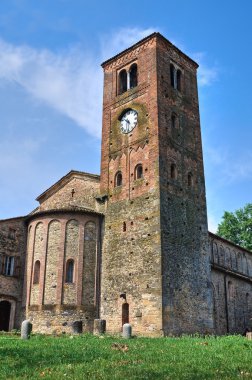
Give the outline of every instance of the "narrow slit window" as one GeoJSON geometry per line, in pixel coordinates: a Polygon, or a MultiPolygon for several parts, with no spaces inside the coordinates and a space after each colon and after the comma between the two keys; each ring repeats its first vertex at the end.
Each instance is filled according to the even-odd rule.
{"type": "Polygon", "coordinates": [[[122,306],[122,326],[127,323],[129,323],[129,305],[126,301],[126,303],[123,303],[122,306]]]}
{"type": "Polygon", "coordinates": [[[170,64],[170,79],[171,85],[174,89],[175,87],[175,68],[173,64],[170,64]]]}
{"type": "Polygon", "coordinates": [[[177,124],[177,118],[176,114],[173,113],[171,117],[171,123],[172,129],[175,129],[177,124]]]}
{"type": "Polygon", "coordinates": [[[35,263],[34,267],[34,271],[33,284],[39,284],[40,278],[40,262],[38,259],[35,263]]]}
{"type": "Polygon", "coordinates": [[[66,264],[66,273],[65,282],[68,283],[73,283],[74,275],[74,261],[75,260],[69,259],[66,264]]]}
{"type": "Polygon", "coordinates": [[[176,166],[175,164],[171,164],[171,165],[170,171],[171,179],[176,179],[177,177],[177,171],[176,166]]]}
{"type": "Polygon", "coordinates": [[[192,187],[193,185],[193,178],[192,173],[188,173],[188,187],[192,187]]]}

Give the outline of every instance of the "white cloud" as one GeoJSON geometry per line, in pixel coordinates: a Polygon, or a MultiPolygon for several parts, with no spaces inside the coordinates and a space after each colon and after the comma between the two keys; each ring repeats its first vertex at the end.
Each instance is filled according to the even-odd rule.
{"type": "MultiPolygon", "coordinates": [[[[38,49],[23,45],[18,46],[0,39],[0,86],[3,85],[2,89],[5,94],[5,88],[11,82],[10,88],[14,88],[13,83],[25,90],[30,95],[31,101],[35,99],[71,119],[92,136],[99,139],[101,133],[102,99],[102,71],[100,63],[130,46],[158,29],[123,28],[101,37],[96,55],[92,51],[88,51],[80,45],[73,46],[65,50],[53,51],[46,49],[38,49]]],[[[18,129],[19,133],[6,134],[1,136],[0,149],[0,166],[2,177],[1,184],[2,194],[6,188],[3,198],[7,201],[8,197],[19,199],[22,193],[30,199],[31,189],[36,194],[48,186],[49,178],[57,178],[57,168],[41,158],[41,147],[45,145],[43,138],[43,133],[35,133],[30,137],[28,125],[31,121],[27,119],[22,121],[17,117],[12,130],[18,129]],[[13,178],[15,178],[15,185],[13,189],[13,178]]],[[[201,66],[203,61],[207,70],[203,72],[200,84],[210,84],[214,77],[213,72],[205,63],[206,59],[203,55],[199,55],[201,66]]],[[[42,124],[37,125],[37,129],[44,128],[49,123],[46,117],[42,124]]],[[[32,108],[33,104],[28,101],[23,102],[21,106],[32,108]]],[[[11,102],[6,113],[11,109],[11,102]]],[[[9,117],[5,115],[4,123],[9,117]]],[[[36,116],[36,108],[32,114],[36,116]]],[[[32,124],[37,123],[34,118],[32,124]]],[[[44,112],[39,118],[45,116],[44,112]]]]}
{"type": "Polygon", "coordinates": [[[143,29],[132,28],[134,29],[122,29],[114,34],[103,37],[101,44],[100,55],[96,58],[88,52],[83,50],[81,46],[76,46],[67,50],[55,53],[46,49],[40,50],[32,48],[28,46],[15,46],[0,39],[0,81],[6,80],[14,82],[23,87],[29,94],[45,103],[73,120],[87,131],[91,135],[99,138],[101,133],[102,87],[102,71],[100,67],[101,62],[136,42],[154,31],[151,29],[141,30],[143,29]]]}
{"type": "Polygon", "coordinates": [[[107,34],[101,38],[101,56],[103,61],[108,59],[112,57],[120,52],[136,43],[142,39],[156,31],[156,28],[139,29],[141,28],[123,28],[117,31],[112,34],[107,34]]]}
{"type": "Polygon", "coordinates": [[[229,151],[230,150],[226,147],[221,146],[217,147],[211,147],[207,146],[205,149],[205,161],[211,165],[211,168],[214,173],[218,172],[218,176],[215,175],[215,177],[222,186],[252,178],[252,168],[251,163],[252,159],[252,155],[251,151],[245,151],[234,160],[234,153],[229,151]]]}
{"type": "MultiPolygon", "coordinates": [[[[106,35],[101,38],[100,47],[100,52],[96,58],[80,46],[76,46],[64,51],[57,52],[53,52],[47,49],[35,49],[28,46],[16,46],[0,39],[0,85],[2,80],[12,81],[21,86],[33,97],[42,101],[73,120],[87,131],[91,135],[99,138],[101,130],[102,79],[102,71],[100,67],[100,63],[140,40],[150,34],[154,32],[154,28],[143,29],[137,28],[124,28],[111,34],[106,35]]],[[[199,85],[209,85],[216,79],[217,73],[216,68],[209,68],[202,62],[199,71],[199,85]]],[[[203,54],[195,54],[199,60],[203,61],[203,54]]]]}
{"type": "Polygon", "coordinates": [[[0,40],[0,79],[15,82],[26,90],[30,94],[34,97],[41,100],[58,111],[72,119],[78,124],[86,129],[89,134],[96,136],[100,136],[101,113],[97,111],[101,106],[102,87],[101,89],[102,77],[98,65],[95,60],[86,53],[82,51],[80,47],[76,47],[64,52],[54,53],[48,50],[38,50],[25,46],[15,46],[0,40]]]}
{"type": "Polygon", "coordinates": [[[201,52],[199,53],[192,53],[191,56],[199,65],[198,72],[198,85],[202,87],[205,86],[209,86],[211,85],[217,80],[219,71],[218,65],[216,63],[212,66],[209,66],[206,62],[206,53],[201,52]]]}
{"type": "Polygon", "coordinates": [[[215,233],[216,233],[218,227],[218,223],[214,215],[208,212],[208,228],[210,232],[215,233]]]}

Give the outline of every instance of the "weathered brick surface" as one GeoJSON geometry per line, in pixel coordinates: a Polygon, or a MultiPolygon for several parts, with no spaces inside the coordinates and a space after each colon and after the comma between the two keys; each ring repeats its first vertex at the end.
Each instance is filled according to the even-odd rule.
{"type": "Polygon", "coordinates": [[[100,227],[99,216],[80,212],[55,212],[35,214],[30,217],[29,230],[30,238],[34,243],[33,248],[28,248],[28,255],[27,276],[29,280],[27,295],[27,317],[31,319],[34,326],[34,331],[41,331],[49,333],[62,327],[62,331],[70,331],[70,322],[83,319],[85,329],[89,329],[92,320],[98,316],[98,306],[96,301],[99,296],[99,291],[97,273],[97,267],[100,263],[99,244],[96,237],[100,236],[100,227]],[[74,259],[74,274],[73,283],[65,283],[65,276],[66,264],[68,259],[74,259]],[[41,264],[40,284],[33,284],[33,277],[35,260],[40,260],[41,264]],[[88,253],[85,247],[84,235],[90,241],[88,253]]]}
{"type": "Polygon", "coordinates": [[[103,254],[102,289],[102,318],[108,319],[108,329],[117,330],[121,328],[119,293],[124,290],[130,299],[130,322],[136,325],[134,331],[144,333],[169,334],[187,332],[211,332],[213,328],[208,240],[204,180],[197,93],[196,71],[197,65],[160,36],[154,36],[124,54],[104,64],[104,106],[101,181],[101,190],[109,193],[109,199],[106,211],[103,254]],[[138,65],[138,87],[118,96],[116,91],[118,71],[134,60],[138,65]],[[134,108],[138,113],[138,125],[130,134],[124,135],[120,132],[119,117],[126,108],[134,108]],[[170,62],[177,65],[182,72],[182,92],[172,89],[170,81],[170,62]],[[140,162],[144,166],[144,179],[136,182],[133,175],[134,167],[140,162]],[[119,169],[123,174],[123,183],[120,188],[114,188],[114,176],[119,169]],[[171,116],[174,111],[178,116],[177,130],[171,130],[171,116]],[[176,164],[177,177],[174,181],[170,177],[170,168],[172,163],[176,164]],[[127,279],[132,262],[134,266],[133,287],[127,279]],[[187,180],[189,172],[194,176],[194,186],[188,190],[187,180]],[[130,226],[132,220],[134,227],[122,232],[123,222],[130,226]],[[135,246],[131,248],[125,244],[133,241],[135,246]],[[154,282],[154,287],[148,284],[151,278],[154,282]],[[133,316],[135,312],[142,315],[141,318],[133,316]],[[200,303],[202,312],[197,312],[200,303]],[[132,251],[129,264],[127,258],[132,251]],[[140,223],[139,219],[145,220],[145,224],[140,223]],[[144,288],[148,289],[146,296],[144,288]]]}
{"type": "Polygon", "coordinates": [[[152,39],[139,48],[132,49],[129,54],[104,65],[105,78],[104,89],[103,130],[101,176],[101,192],[106,192],[109,196],[106,211],[103,247],[101,289],[101,317],[107,320],[107,331],[120,332],[122,327],[122,310],[123,298],[119,296],[124,293],[129,307],[129,319],[135,333],[158,335],[162,335],[162,286],[161,263],[160,228],[159,174],[157,96],[156,75],[156,40],[152,39]],[[139,69],[138,76],[139,86],[117,97],[117,86],[116,77],[119,69],[126,66],[134,60],[137,64],[139,69]],[[119,117],[126,108],[134,108],[138,113],[138,125],[131,133],[124,135],[120,132],[119,117]],[[134,169],[140,162],[143,166],[144,178],[136,181],[134,177],[134,169]],[[121,170],[123,178],[122,186],[116,189],[114,185],[114,178],[117,170],[121,170]]]}

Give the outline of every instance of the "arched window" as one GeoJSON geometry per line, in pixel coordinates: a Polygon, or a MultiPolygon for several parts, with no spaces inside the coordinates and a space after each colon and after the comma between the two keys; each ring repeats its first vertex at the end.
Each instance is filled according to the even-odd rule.
{"type": "Polygon", "coordinates": [[[143,169],[142,164],[138,164],[135,168],[135,180],[143,178],[143,169]]]}
{"type": "Polygon", "coordinates": [[[122,175],[121,171],[118,171],[115,176],[115,187],[123,186],[122,185],[122,175]]]}
{"type": "Polygon", "coordinates": [[[180,69],[175,68],[173,64],[170,64],[170,80],[171,86],[179,91],[181,91],[182,79],[182,73],[180,69]]]}
{"type": "Polygon", "coordinates": [[[126,226],[126,222],[123,222],[123,232],[126,232],[127,228],[126,226]]]}
{"type": "Polygon", "coordinates": [[[74,273],[74,261],[73,259],[69,259],[68,261],[67,259],[66,267],[66,271],[65,282],[68,283],[73,283],[74,273]]]}
{"type": "Polygon", "coordinates": [[[192,173],[188,173],[187,184],[188,182],[188,187],[192,187],[193,185],[193,177],[192,173]]]}
{"type": "Polygon", "coordinates": [[[33,284],[39,284],[40,278],[40,262],[41,261],[37,260],[34,265],[34,269],[33,284]]]}
{"type": "Polygon", "coordinates": [[[132,88],[136,87],[138,83],[137,78],[137,64],[134,63],[130,68],[129,72],[130,78],[130,88],[132,88]]]}
{"type": "Polygon", "coordinates": [[[126,90],[127,92],[127,74],[126,70],[122,70],[121,72],[120,70],[119,77],[119,82],[118,93],[119,95],[125,92],[126,90]]]}
{"type": "Polygon", "coordinates": [[[176,75],[176,87],[178,91],[181,91],[181,78],[182,74],[180,70],[177,70],[176,75]]]}
{"type": "Polygon", "coordinates": [[[172,179],[176,179],[177,177],[177,171],[176,166],[175,164],[171,164],[170,171],[171,180],[172,179]]]}
{"type": "Polygon", "coordinates": [[[122,306],[122,327],[125,323],[129,323],[129,304],[126,302],[127,303],[123,303],[122,306]]]}
{"type": "Polygon", "coordinates": [[[175,87],[175,68],[173,64],[170,64],[170,79],[171,85],[174,89],[175,87]]]}

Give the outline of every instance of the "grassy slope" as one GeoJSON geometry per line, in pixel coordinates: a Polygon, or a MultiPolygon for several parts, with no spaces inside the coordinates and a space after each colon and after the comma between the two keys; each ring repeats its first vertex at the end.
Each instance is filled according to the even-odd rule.
{"type": "Polygon", "coordinates": [[[126,341],[119,338],[105,337],[100,338],[88,335],[70,337],[66,336],[60,338],[56,337],[34,336],[28,341],[23,341],[18,337],[12,337],[1,335],[0,340],[0,379],[93,379],[97,380],[102,379],[128,379],[159,379],[193,379],[252,379],[252,342],[240,336],[231,336],[218,338],[210,337],[205,339],[185,337],[179,338],[138,338],[126,341]]]}

